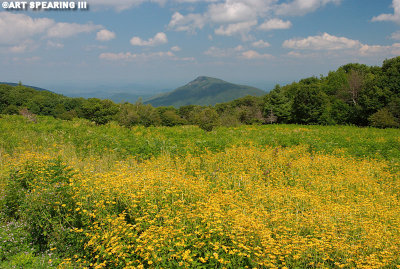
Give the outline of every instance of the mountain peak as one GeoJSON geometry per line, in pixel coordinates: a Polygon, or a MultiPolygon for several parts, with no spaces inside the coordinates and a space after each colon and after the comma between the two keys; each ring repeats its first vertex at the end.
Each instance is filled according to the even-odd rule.
{"type": "Polygon", "coordinates": [[[204,76],[199,76],[193,81],[199,81],[206,80],[210,77],[204,76]]]}
{"type": "Polygon", "coordinates": [[[190,83],[203,82],[215,80],[219,80],[218,79],[210,77],[204,76],[198,76],[198,77],[189,83],[190,85],[190,83]]]}
{"type": "Polygon", "coordinates": [[[200,83],[203,86],[210,84],[217,83],[228,83],[224,81],[223,80],[211,77],[205,76],[198,76],[197,78],[187,84],[187,86],[199,85],[200,83]]]}
{"type": "Polygon", "coordinates": [[[265,92],[256,88],[247,86],[234,84],[215,78],[204,76],[200,76],[184,86],[178,88],[171,92],[151,98],[145,102],[153,105],[154,106],[173,106],[178,107],[186,105],[213,105],[220,103],[227,102],[247,95],[260,96],[266,93],[265,92]]]}

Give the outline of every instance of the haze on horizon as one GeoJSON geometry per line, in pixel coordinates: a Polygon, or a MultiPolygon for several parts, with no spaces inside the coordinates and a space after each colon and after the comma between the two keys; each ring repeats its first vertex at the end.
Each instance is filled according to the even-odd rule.
{"type": "Polygon", "coordinates": [[[17,82],[22,80],[24,84],[53,89],[58,92],[112,87],[134,87],[151,90],[172,89],[185,84],[201,75],[219,78],[230,82],[254,86],[264,90],[269,89],[276,83],[287,83],[306,77],[324,75],[344,64],[355,62],[371,65],[380,65],[384,59],[400,55],[400,0],[367,0],[361,1],[339,0],[119,0],[113,1],[91,0],[89,11],[39,11],[26,10],[14,11],[0,10],[0,81],[17,82]]]}

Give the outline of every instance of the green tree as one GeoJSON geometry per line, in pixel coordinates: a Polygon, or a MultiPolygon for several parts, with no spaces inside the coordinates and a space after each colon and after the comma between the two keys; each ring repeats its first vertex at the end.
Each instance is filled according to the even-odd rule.
{"type": "Polygon", "coordinates": [[[399,127],[399,123],[397,120],[389,110],[387,107],[381,109],[369,117],[369,120],[371,124],[371,126],[381,128],[390,128],[399,127]]]}
{"type": "Polygon", "coordinates": [[[12,104],[8,106],[1,112],[4,114],[13,115],[17,115],[19,114],[19,110],[20,110],[16,105],[12,104]]]}
{"type": "Polygon", "coordinates": [[[139,124],[144,126],[146,127],[153,126],[157,126],[161,125],[161,119],[158,112],[156,108],[155,108],[149,104],[145,105],[140,102],[136,102],[134,105],[139,116],[139,124]]]}
{"type": "Polygon", "coordinates": [[[291,107],[291,103],[288,97],[286,97],[285,93],[279,85],[276,85],[274,89],[270,93],[265,96],[264,101],[265,102],[264,109],[264,113],[265,117],[269,118],[270,120],[276,117],[276,122],[281,123],[287,123],[290,121],[291,107]]]}
{"type": "Polygon", "coordinates": [[[382,77],[380,83],[382,85],[377,85],[382,88],[386,88],[390,90],[395,96],[400,97],[400,56],[390,59],[388,59],[383,62],[382,69],[382,77]]]}
{"type": "Polygon", "coordinates": [[[211,131],[216,127],[220,125],[219,118],[219,116],[215,109],[211,107],[206,107],[201,110],[201,111],[197,113],[194,111],[191,112],[197,114],[193,115],[192,116],[196,124],[202,129],[206,131],[211,131]]]}
{"type": "Polygon", "coordinates": [[[177,113],[177,109],[176,109],[173,107],[159,107],[158,110],[160,117],[162,126],[168,126],[183,125],[187,123],[187,121],[179,116],[177,113]]]}
{"type": "Polygon", "coordinates": [[[125,104],[120,104],[119,114],[118,112],[117,119],[118,123],[122,126],[129,127],[139,124],[140,119],[137,110],[133,104],[127,103],[123,103],[125,104]]]}
{"type": "Polygon", "coordinates": [[[83,114],[85,118],[90,120],[94,122],[99,125],[108,123],[110,121],[114,118],[118,111],[118,106],[110,100],[101,100],[97,98],[89,98],[83,103],[81,108],[83,114]]]}
{"type": "Polygon", "coordinates": [[[327,105],[328,104],[326,95],[315,85],[301,85],[298,89],[294,97],[292,105],[291,114],[292,119],[294,123],[307,124],[317,124],[322,123],[322,117],[326,111],[327,105]]]}

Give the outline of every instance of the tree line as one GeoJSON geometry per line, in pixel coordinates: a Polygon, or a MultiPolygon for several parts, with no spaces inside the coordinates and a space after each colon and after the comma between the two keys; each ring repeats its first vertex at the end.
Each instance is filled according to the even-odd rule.
{"type": "Polygon", "coordinates": [[[19,85],[18,86],[0,85],[0,114],[19,114],[23,111],[39,115],[45,115],[67,120],[75,118],[84,118],[99,124],[105,124],[111,121],[116,121],[121,125],[128,127],[136,125],[154,126],[198,125],[205,130],[211,130],[217,126],[233,126],[243,124],[261,124],[284,123],[329,125],[342,124],[348,124],[360,126],[372,126],[382,128],[400,127],[400,57],[384,60],[381,67],[354,63],[343,66],[325,76],[307,78],[285,86],[276,85],[274,89],[264,96],[259,97],[247,96],[230,102],[209,106],[187,105],[179,108],[169,107],[155,107],[138,102],[117,104],[110,100],[103,100],[96,98],[72,98],[46,91],[39,91],[19,85]]]}

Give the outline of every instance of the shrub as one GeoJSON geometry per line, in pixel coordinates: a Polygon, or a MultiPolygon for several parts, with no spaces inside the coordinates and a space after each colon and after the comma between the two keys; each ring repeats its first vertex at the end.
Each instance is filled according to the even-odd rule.
{"type": "Polygon", "coordinates": [[[76,204],[73,198],[72,188],[73,182],[73,172],[59,159],[50,159],[40,163],[37,161],[29,161],[20,169],[11,172],[5,192],[4,211],[9,218],[15,218],[26,224],[26,230],[29,234],[30,240],[38,251],[43,251],[54,248],[63,253],[73,252],[75,246],[79,247],[78,241],[80,241],[79,234],[69,232],[72,228],[81,227],[81,218],[79,212],[75,212],[76,204]]]}
{"type": "Polygon", "coordinates": [[[219,120],[219,116],[217,112],[213,108],[209,107],[202,109],[196,116],[195,114],[195,123],[202,129],[206,131],[211,131],[220,124],[219,120]]]}
{"type": "Polygon", "coordinates": [[[397,120],[390,111],[386,108],[382,108],[375,113],[369,117],[369,119],[371,126],[379,128],[390,128],[399,127],[399,122],[398,124],[397,120]]]}

